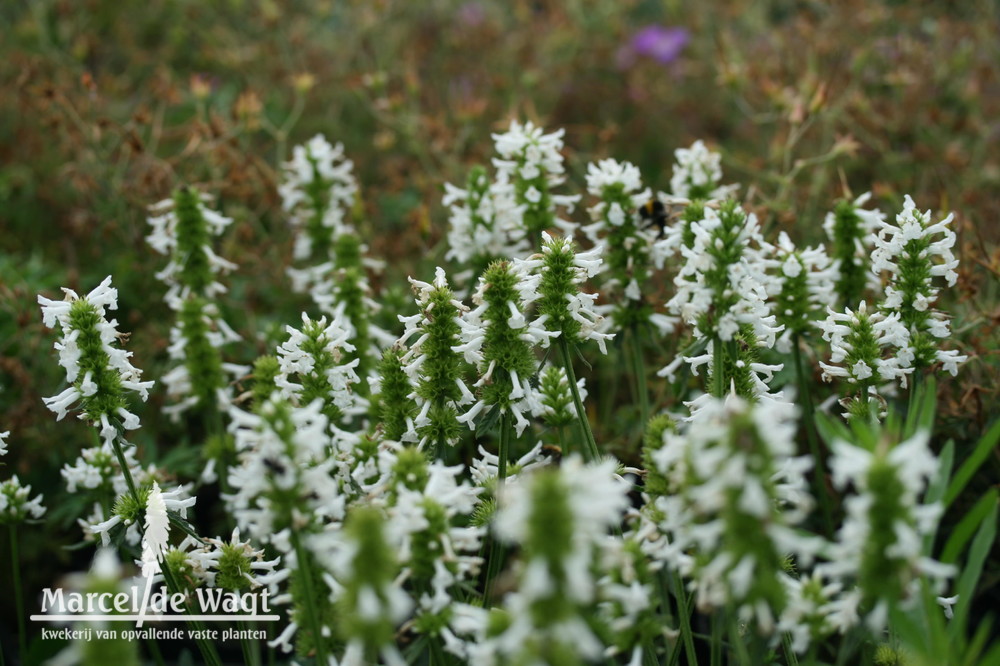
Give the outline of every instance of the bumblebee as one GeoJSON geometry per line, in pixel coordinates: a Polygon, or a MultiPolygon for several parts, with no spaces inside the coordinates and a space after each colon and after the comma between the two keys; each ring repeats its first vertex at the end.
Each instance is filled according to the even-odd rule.
{"type": "Polygon", "coordinates": [[[655,226],[658,231],[658,236],[663,236],[669,218],[665,205],[657,198],[653,198],[641,206],[639,210],[640,217],[642,224],[641,228],[647,229],[655,226]]]}

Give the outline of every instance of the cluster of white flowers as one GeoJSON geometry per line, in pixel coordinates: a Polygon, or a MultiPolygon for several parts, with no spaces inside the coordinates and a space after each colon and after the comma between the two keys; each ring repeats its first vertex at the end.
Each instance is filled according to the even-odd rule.
{"type": "Polygon", "coordinates": [[[676,162],[674,166],[670,184],[672,196],[687,199],[721,200],[726,198],[738,189],[738,185],[722,186],[721,155],[708,149],[701,140],[697,140],[688,148],[679,148],[675,150],[676,162]]]}
{"type": "Polygon", "coordinates": [[[908,331],[901,323],[898,313],[886,314],[879,312],[869,312],[866,303],[862,302],[856,311],[846,310],[842,314],[829,309],[827,318],[820,323],[824,339],[831,344],[831,364],[820,362],[826,382],[835,377],[842,378],[853,384],[899,380],[904,387],[908,375],[912,370],[907,352],[908,331]],[[885,351],[891,351],[894,347],[900,352],[886,357],[885,351]]]}
{"type": "Polygon", "coordinates": [[[919,499],[941,467],[929,447],[929,433],[922,430],[906,441],[890,446],[884,441],[878,443],[874,451],[846,441],[836,441],[832,447],[831,467],[834,485],[843,490],[854,488],[844,501],[846,518],[827,554],[829,560],[817,566],[817,572],[832,579],[853,580],[857,586],[847,591],[836,607],[846,614],[867,613],[866,622],[874,632],[886,627],[890,604],[911,604],[920,596],[921,576],[926,576],[940,588],[948,577],[954,574],[954,568],[925,557],[922,549],[925,536],[934,532],[943,509],[940,504],[920,504],[919,499]]]}
{"type": "Polygon", "coordinates": [[[343,416],[352,416],[364,412],[367,404],[351,387],[360,381],[355,369],[359,363],[359,359],[347,360],[346,353],[356,349],[349,341],[353,332],[340,317],[332,317],[328,323],[325,316],[315,321],[310,319],[306,313],[302,313],[302,329],[286,326],[289,338],[278,347],[277,352],[280,371],[275,381],[285,396],[296,404],[305,405],[317,399],[335,406],[343,416]]]}
{"type": "MultiPolygon", "coordinates": [[[[453,347],[454,351],[462,353],[466,361],[477,366],[481,378],[474,385],[480,387],[495,383],[493,373],[499,369],[508,374],[510,389],[508,396],[495,396],[496,402],[492,403],[481,397],[458,419],[475,429],[475,418],[490,404],[502,404],[514,416],[516,430],[519,436],[530,422],[523,415],[530,412],[531,377],[537,369],[537,363],[530,349],[536,346],[548,347],[550,339],[555,336],[537,322],[529,322],[525,311],[538,297],[539,276],[530,274],[523,263],[504,262],[496,265],[480,278],[479,287],[473,295],[474,309],[470,310],[460,322],[462,343],[453,347]],[[508,353],[504,339],[496,349],[483,349],[492,327],[517,331],[516,339],[509,341],[520,348],[513,354],[508,353]],[[527,372],[519,375],[517,366],[523,358],[527,372]],[[499,277],[503,282],[491,283],[492,277],[499,277]],[[487,360],[484,351],[494,357],[487,360]]],[[[491,336],[500,339],[501,335],[491,336]]]]}
{"type": "MultiPolygon", "coordinates": [[[[469,266],[469,272],[484,268],[492,259],[522,256],[528,248],[521,222],[524,207],[517,204],[512,184],[502,172],[491,182],[484,168],[473,169],[465,190],[446,182],[442,204],[449,209],[448,251],[445,258],[469,266]]],[[[463,281],[470,276],[464,272],[456,276],[463,281]]]]}
{"type": "Polygon", "coordinates": [[[169,257],[168,264],[155,276],[169,286],[165,299],[171,309],[180,310],[182,302],[195,290],[201,297],[212,298],[226,292],[226,287],[213,278],[234,271],[238,266],[216,254],[210,244],[212,236],[220,236],[234,221],[204,205],[212,200],[209,195],[192,191],[185,193],[187,199],[179,203],[196,207],[194,214],[204,220],[203,235],[200,228],[179,230],[179,226],[191,223],[187,220],[182,220],[178,214],[178,198],[165,199],[148,207],[153,215],[147,219],[153,230],[145,239],[156,252],[169,257]],[[196,264],[198,273],[206,272],[213,277],[207,280],[199,275],[203,284],[193,285],[190,280],[185,280],[185,273],[192,272],[191,266],[196,264]]]}
{"type": "Polygon", "coordinates": [[[446,274],[443,268],[437,266],[433,284],[409,278],[420,313],[409,317],[398,316],[406,327],[398,343],[409,344],[409,348],[401,358],[405,372],[415,389],[411,396],[415,401],[418,412],[414,417],[408,437],[424,446],[432,430],[440,434],[453,430],[449,425],[453,419],[457,420],[462,407],[474,402],[475,398],[461,375],[462,369],[458,354],[453,348],[461,343],[462,315],[470,310],[460,301],[452,297],[446,274]]]}
{"type": "Polygon", "coordinates": [[[836,303],[835,282],[838,276],[822,246],[797,249],[786,232],[781,231],[775,249],[775,259],[778,264],[776,278],[778,284],[774,298],[776,318],[785,328],[776,343],[777,351],[784,353],[790,353],[793,336],[802,334],[814,326],[816,318],[836,303]]]}
{"type": "Polygon", "coordinates": [[[938,291],[933,285],[933,277],[943,277],[949,286],[954,286],[958,277],[956,270],[959,262],[951,252],[957,237],[949,227],[953,214],[932,225],[930,210],[920,213],[910,195],[906,195],[903,210],[897,216],[895,225],[880,219],[878,233],[874,237],[875,248],[872,254],[872,270],[876,273],[888,270],[890,278],[881,307],[887,311],[897,313],[910,334],[907,352],[914,365],[921,367],[938,361],[953,375],[957,375],[957,366],[968,358],[954,350],[942,350],[927,338],[947,338],[950,334],[948,316],[932,308],[937,299],[938,291]]]}
{"type": "Polygon", "coordinates": [[[595,557],[610,531],[618,525],[629,503],[628,495],[631,485],[616,474],[617,463],[612,459],[586,465],[578,455],[564,459],[559,468],[525,476],[502,496],[502,504],[494,523],[500,539],[522,546],[524,557],[518,568],[519,588],[503,600],[510,621],[500,634],[485,641],[478,649],[513,658],[527,659],[528,663],[545,662],[545,654],[570,653],[588,661],[601,657],[603,644],[587,625],[580,610],[594,603],[597,585],[593,572],[595,557]]]}
{"type": "MultiPolygon", "coordinates": [[[[653,262],[662,267],[662,261],[654,251],[657,244],[658,228],[641,225],[636,212],[650,200],[650,190],[643,185],[638,168],[627,162],[620,163],[612,159],[605,159],[588,165],[586,178],[588,193],[600,201],[587,210],[594,222],[584,227],[583,231],[605,257],[605,271],[609,274],[605,282],[605,289],[622,288],[627,304],[619,306],[612,304],[600,307],[600,313],[627,310],[629,304],[643,303],[643,289],[650,277],[653,262]]],[[[647,318],[662,334],[672,330],[676,320],[659,313],[650,313],[647,318]]],[[[624,325],[619,315],[608,320],[612,328],[619,329],[624,325]]]]}
{"type": "MultiPolygon", "coordinates": [[[[115,511],[111,517],[98,523],[89,525],[88,530],[91,536],[101,538],[102,546],[108,546],[111,542],[111,532],[120,525],[125,526],[125,541],[130,544],[139,545],[143,536],[138,522],[123,516],[121,512],[115,511]]],[[[163,503],[164,511],[176,511],[182,518],[186,518],[186,510],[196,504],[196,497],[189,496],[190,486],[180,485],[169,491],[160,492],[159,496],[163,503]]],[[[158,489],[158,484],[154,481],[152,485],[158,489]]],[[[104,516],[103,511],[96,515],[104,516]]],[[[121,497],[129,497],[127,494],[121,497]]]]}
{"type": "Polygon", "coordinates": [[[836,273],[836,291],[843,307],[855,308],[866,290],[874,294],[880,293],[881,285],[877,276],[868,267],[875,232],[886,217],[880,210],[863,208],[871,198],[871,192],[866,192],[851,201],[840,201],[834,211],[828,212],[824,219],[823,228],[832,245],[830,252],[832,268],[836,273]]]}
{"type": "Polygon", "coordinates": [[[764,241],[755,215],[747,213],[734,203],[720,211],[706,207],[704,219],[693,225],[694,243],[692,248],[680,247],[685,263],[675,279],[677,293],[667,304],[668,309],[680,315],[686,323],[695,327],[694,333],[696,337],[717,335],[723,341],[731,340],[742,324],[752,326],[757,336],[768,347],[772,347],[780,330],[768,304],[769,287],[773,289],[773,282],[768,275],[768,269],[773,263],[771,246],[764,241]],[[707,330],[700,330],[707,325],[712,327],[707,330]]]}
{"type": "Polygon", "coordinates": [[[335,461],[330,455],[333,443],[327,432],[328,421],[322,412],[322,401],[318,400],[297,409],[282,400],[271,400],[260,406],[257,415],[232,408],[230,430],[234,437],[239,463],[229,469],[229,482],[232,492],[224,497],[238,527],[259,543],[271,543],[286,555],[293,550],[290,540],[291,531],[340,520],[344,517],[345,501],[332,477],[335,461]]]}
{"type": "Polygon", "coordinates": [[[598,313],[595,305],[598,295],[581,291],[584,284],[602,270],[603,260],[603,248],[599,246],[585,252],[576,252],[571,240],[567,238],[553,238],[546,232],[542,232],[542,252],[518,263],[528,273],[536,275],[538,279],[538,307],[540,314],[534,322],[535,326],[543,326],[555,334],[563,336],[567,343],[576,344],[588,341],[595,341],[602,354],[607,354],[606,342],[615,338],[614,333],[601,332],[604,327],[603,316],[598,313]]]}
{"type": "Polygon", "coordinates": [[[324,240],[328,244],[341,233],[348,232],[353,233],[353,228],[346,219],[358,190],[357,184],[353,175],[353,162],[345,157],[343,144],[339,143],[333,146],[321,135],[316,135],[304,145],[295,146],[292,159],[282,166],[283,180],[279,187],[283,210],[290,214],[290,222],[297,230],[294,249],[295,259],[302,260],[310,258],[318,244],[324,240]]]}
{"type": "MultiPolygon", "coordinates": [[[[15,475],[8,479],[0,482],[0,524],[15,524],[31,519],[40,519],[47,510],[42,504],[43,495],[38,495],[33,498],[30,497],[31,486],[22,486],[19,477],[15,475]]],[[[10,433],[0,433],[0,440],[10,433]]]]}
{"type": "Polygon", "coordinates": [[[709,397],[681,431],[664,430],[662,445],[651,453],[652,460],[671,492],[656,497],[651,507],[659,517],[658,528],[664,537],[647,543],[648,550],[690,579],[699,607],[706,610],[732,606],[744,621],[754,620],[761,633],[770,634],[785,603],[781,579],[783,558],[792,553],[807,563],[821,546],[819,541],[803,537],[796,529],[813,507],[805,475],[813,461],[796,455],[794,406],[775,401],[752,404],[732,394],[724,400],[709,397]]]}
{"type": "Polygon", "coordinates": [[[48,327],[61,326],[63,337],[53,345],[59,353],[59,363],[66,371],[66,381],[72,385],[56,396],[44,398],[45,405],[61,420],[77,402],[81,402],[81,417],[100,429],[101,436],[107,442],[113,441],[118,433],[110,419],[116,419],[126,431],[136,429],[140,426],[138,417],[127,409],[124,391],[135,391],[144,402],[154,382],[141,380],[141,371],[134,367],[129,360],[132,354],[114,345],[121,339],[116,320],[106,320],[106,311],[117,309],[117,290],[111,286],[109,275],[100,285],[82,298],[72,290],[64,288],[65,301],[53,301],[39,295],[38,302],[42,307],[43,323],[48,327]]]}
{"type": "Polygon", "coordinates": [[[182,305],[183,311],[181,319],[170,328],[170,344],[167,350],[170,359],[177,364],[160,378],[168,394],[175,402],[163,408],[163,412],[175,420],[184,412],[199,404],[207,391],[214,397],[216,404],[224,407],[232,403],[233,393],[231,385],[225,376],[233,380],[247,373],[249,368],[244,365],[225,362],[218,359],[218,374],[211,365],[206,373],[205,356],[194,350],[206,344],[213,350],[219,350],[226,344],[238,342],[242,339],[222,318],[216,305],[208,301],[190,301],[182,305]],[[194,364],[189,360],[193,353],[199,360],[194,364]],[[193,379],[192,369],[197,376],[193,379]]]}
{"type": "Polygon", "coordinates": [[[565,182],[562,151],[564,129],[546,135],[542,127],[536,127],[530,120],[522,124],[513,119],[506,133],[492,135],[499,158],[494,158],[493,163],[499,173],[513,184],[516,204],[522,207],[521,216],[527,235],[538,234],[555,225],[566,232],[572,232],[576,225],[558,216],[557,208],[565,208],[570,213],[579,200],[579,196],[554,194],[552,190],[565,182]]]}

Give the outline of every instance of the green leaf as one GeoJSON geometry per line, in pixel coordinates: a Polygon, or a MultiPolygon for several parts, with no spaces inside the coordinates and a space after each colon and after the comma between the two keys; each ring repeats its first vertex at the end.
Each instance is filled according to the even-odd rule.
{"type": "Polygon", "coordinates": [[[940,559],[944,563],[955,563],[987,513],[998,503],[998,492],[996,488],[990,488],[958,523],[954,528],[946,544],[940,559]]]}
{"type": "Polygon", "coordinates": [[[832,446],[834,442],[840,440],[849,442],[854,440],[851,433],[842,421],[821,412],[816,412],[815,417],[815,422],[817,431],[828,447],[832,446]]]}
{"type": "Polygon", "coordinates": [[[993,450],[1000,438],[1000,420],[997,420],[976,445],[972,452],[964,462],[954,476],[945,495],[944,501],[945,507],[949,506],[959,495],[993,450]]]}
{"type": "Polygon", "coordinates": [[[928,376],[914,388],[914,394],[910,402],[910,408],[907,413],[904,429],[904,438],[910,438],[919,430],[932,431],[936,409],[936,382],[932,376],[928,376]]]}
{"type": "Polygon", "coordinates": [[[954,617],[949,626],[949,630],[953,636],[964,636],[968,614],[975,594],[975,590],[983,569],[984,563],[995,539],[997,530],[998,505],[994,503],[989,512],[984,518],[972,544],[967,562],[958,580],[957,591],[960,600],[955,606],[954,617]]]}

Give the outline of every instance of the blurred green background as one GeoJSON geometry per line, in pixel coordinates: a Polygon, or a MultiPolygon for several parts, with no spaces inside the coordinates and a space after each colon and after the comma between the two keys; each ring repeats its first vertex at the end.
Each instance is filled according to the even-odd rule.
{"type": "MultiPolygon", "coordinates": [[[[468,166],[492,156],[491,134],[516,117],[566,131],[569,192],[581,192],[587,162],[608,156],[636,163],[653,189],[667,189],[674,149],[700,138],[722,153],[726,182],[741,182],[744,203],[759,213],[769,234],[784,228],[801,243],[821,242],[823,216],[835,199],[871,189],[883,210],[898,211],[905,192],[922,208],[955,213],[962,264],[959,286],[946,298],[956,322],[956,346],[972,357],[957,378],[942,378],[940,426],[959,442],[958,457],[997,412],[1000,231],[1000,2],[942,2],[730,0],[707,2],[608,0],[479,2],[382,0],[347,1],[193,0],[10,0],[0,6],[0,430],[12,431],[6,468],[45,494],[55,521],[24,533],[26,562],[45,561],[26,569],[28,590],[37,589],[90,557],[54,547],[73,542],[78,528],[57,519],[68,499],[56,470],[90,442],[88,431],[69,420],[57,424],[40,399],[61,389],[62,377],[51,346],[56,334],[43,328],[34,297],[65,285],[87,291],[110,273],[121,294],[119,318],[138,366],[155,379],[165,370],[169,315],[153,273],[163,262],[146,246],[145,208],[186,182],[218,195],[218,207],[238,221],[220,251],[241,266],[230,283],[227,318],[249,339],[296,319],[305,302],[288,296],[284,269],[291,255],[290,234],[276,194],[277,168],[293,146],[319,132],[346,145],[362,189],[363,229],[373,254],[389,260],[383,300],[405,302],[405,275],[430,276],[434,262],[443,260],[447,214],[440,204],[443,182],[463,183],[468,166]],[[661,42],[649,48],[650,27],[661,42]]],[[[135,439],[147,456],[171,445],[158,393],[141,412],[144,426],[135,439]]],[[[994,455],[968,493],[972,499],[997,480],[1000,462],[994,455]]],[[[986,596],[995,600],[1000,558],[993,557],[984,576],[986,596]]],[[[246,347],[244,363],[269,348],[265,336],[246,347]]],[[[0,603],[0,626],[12,626],[12,608],[0,603]]]]}

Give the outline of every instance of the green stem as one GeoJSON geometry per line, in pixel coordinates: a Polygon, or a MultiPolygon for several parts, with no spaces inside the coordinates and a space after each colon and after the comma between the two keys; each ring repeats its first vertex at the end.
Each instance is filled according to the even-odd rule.
{"type": "Polygon", "coordinates": [[[633,372],[636,384],[636,394],[638,398],[640,407],[641,425],[640,432],[644,433],[647,424],[650,418],[650,408],[648,398],[645,367],[642,349],[640,332],[637,325],[632,327],[632,356],[633,372]]]}
{"type": "Polygon", "coordinates": [[[674,572],[673,577],[673,585],[678,604],[678,614],[680,621],[680,630],[685,649],[688,665],[695,666],[697,663],[697,657],[695,652],[693,636],[690,620],[690,601],[679,573],[674,572]]]}
{"type": "Polygon", "coordinates": [[[27,637],[24,614],[23,591],[20,577],[19,556],[16,526],[12,522],[9,527],[12,572],[15,602],[15,611],[17,619],[19,650],[20,660],[24,662],[27,656],[27,637]]]}
{"type": "MultiPolygon", "coordinates": [[[[504,487],[507,474],[507,459],[509,455],[509,451],[511,428],[510,415],[506,408],[500,416],[500,439],[498,457],[497,499],[499,499],[504,487]]],[[[493,602],[493,593],[496,579],[501,570],[504,552],[503,546],[494,537],[491,542],[487,568],[486,586],[484,593],[484,607],[490,607],[493,602]]]]}
{"type": "Polygon", "coordinates": [[[112,441],[113,448],[129,492],[137,506],[144,506],[139,497],[136,486],[122,449],[120,444],[123,442],[127,443],[122,434],[122,428],[120,428],[118,423],[114,423],[117,432],[112,441]]]}
{"type": "Polygon", "coordinates": [[[833,524],[831,502],[826,485],[826,471],[823,457],[815,427],[814,407],[808,381],[806,376],[802,359],[800,335],[796,334],[792,340],[793,360],[795,368],[806,433],[811,453],[815,463],[815,476],[814,491],[819,501],[823,517],[826,536],[833,536],[833,524]]]}
{"type": "MultiPolygon", "coordinates": [[[[222,662],[213,644],[203,638],[197,638],[196,643],[202,655],[204,662],[210,666],[222,666],[222,662]]],[[[181,592],[181,588],[177,583],[169,566],[163,565],[161,559],[161,571],[168,589],[171,594],[181,592]]],[[[189,628],[196,631],[200,636],[204,636],[204,626],[201,621],[191,619],[186,622],[189,628]]],[[[185,612],[190,615],[195,614],[189,605],[185,605],[185,612]]]]}
{"type": "Polygon", "coordinates": [[[710,662],[711,666],[722,666],[723,640],[723,631],[722,620],[718,612],[710,618],[711,629],[710,650],[710,662]]]}
{"type": "Polygon", "coordinates": [[[293,530],[291,534],[291,541],[296,554],[298,569],[304,579],[301,587],[304,597],[309,628],[313,635],[313,642],[315,650],[315,664],[327,664],[326,647],[322,631],[322,627],[313,593],[313,579],[310,566],[309,555],[302,546],[297,532],[293,530]]]}
{"type": "MultiPolygon", "coordinates": [[[[240,639],[244,659],[244,663],[248,666],[259,666],[261,662],[259,650],[259,644],[246,637],[240,639]]],[[[252,623],[242,620],[237,620],[237,626],[243,636],[247,636],[252,626],[252,623]]]]}
{"type": "Polygon", "coordinates": [[[568,343],[560,336],[559,345],[564,367],[579,423],[584,435],[584,458],[588,461],[593,461],[598,459],[600,455],[578,388],[568,343]]]}
{"type": "Polygon", "coordinates": [[[712,375],[713,379],[712,394],[715,398],[724,399],[727,390],[725,378],[724,363],[725,353],[724,346],[720,338],[716,336],[713,341],[713,362],[712,375]]]}

